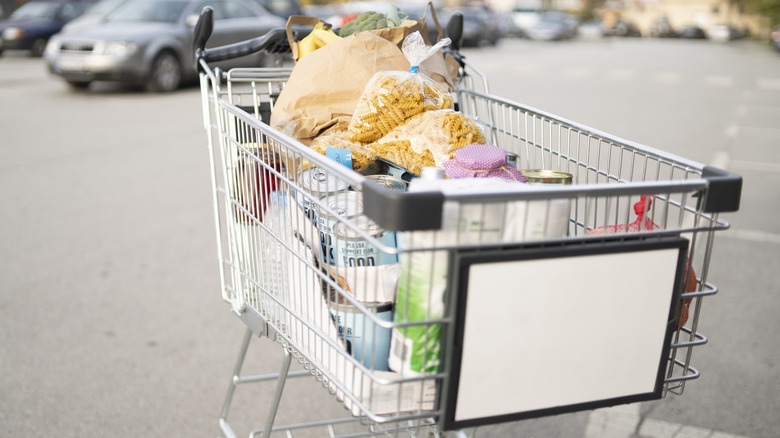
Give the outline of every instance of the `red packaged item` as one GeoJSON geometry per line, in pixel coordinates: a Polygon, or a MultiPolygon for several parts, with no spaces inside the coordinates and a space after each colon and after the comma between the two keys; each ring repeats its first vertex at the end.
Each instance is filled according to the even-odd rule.
{"type": "MultiPolygon", "coordinates": [[[[635,232],[647,230],[647,231],[660,229],[661,228],[650,219],[645,217],[645,212],[652,204],[652,200],[645,195],[642,195],[637,203],[634,204],[634,211],[637,216],[636,220],[626,225],[622,224],[606,226],[592,229],[585,234],[590,235],[595,235],[612,234],[622,232],[635,232]]],[[[696,275],[691,266],[690,259],[686,259],[683,293],[696,292],[698,283],[696,275]]],[[[687,322],[689,315],[689,307],[693,298],[688,298],[683,301],[682,306],[678,311],[676,329],[680,328],[687,322]]]]}

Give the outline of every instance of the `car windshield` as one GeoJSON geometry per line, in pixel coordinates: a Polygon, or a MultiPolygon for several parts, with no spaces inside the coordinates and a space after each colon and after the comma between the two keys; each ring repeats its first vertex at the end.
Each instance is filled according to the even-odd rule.
{"type": "Polygon", "coordinates": [[[174,23],[178,21],[184,10],[188,2],[178,1],[140,0],[130,0],[123,3],[106,15],[106,21],[148,21],[174,23]]]}
{"type": "Polygon", "coordinates": [[[47,18],[52,19],[57,17],[58,12],[60,5],[56,3],[48,2],[39,2],[30,2],[23,5],[13,12],[10,18],[17,20],[26,20],[47,18]]]}

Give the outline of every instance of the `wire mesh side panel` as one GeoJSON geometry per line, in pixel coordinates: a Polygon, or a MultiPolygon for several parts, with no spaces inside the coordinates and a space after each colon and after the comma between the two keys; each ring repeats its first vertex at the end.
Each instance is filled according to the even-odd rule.
{"type": "Polygon", "coordinates": [[[717,292],[716,287],[706,281],[715,231],[725,229],[729,226],[715,214],[707,214],[700,210],[699,199],[706,194],[701,165],[654,149],[630,142],[513,102],[475,91],[459,90],[460,109],[481,123],[494,144],[517,155],[517,168],[532,170],[539,169],[569,173],[580,194],[571,197],[571,222],[569,237],[617,236],[624,238],[651,238],[656,235],[678,234],[689,239],[688,268],[684,281],[685,289],[678,306],[680,321],[686,320],[675,333],[667,370],[665,390],[677,394],[683,393],[685,381],[698,377],[698,371],[691,366],[692,348],[706,343],[706,337],[697,331],[702,299],[717,292]],[[605,187],[623,187],[610,194],[601,190],[605,187]]]}
{"type": "MultiPolygon", "coordinates": [[[[225,279],[223,296],[239,315],[255,314],[268,326],[267,334],[280,343],[366,426],[369,434],[382,434],[430,427],[434,410],[435,392],[442,374],[406,375],[390,371],[388,364],[392,331],[404,326],[393,319],[395,288],[401,267],[394,233],[377,232],[366,226],[360,189],[360,176],[261,123],[261,107],[284,83],[283,78],[259,72],[232,70],[227,76],[227,86],[218,89],[211,98],[212,124],[222,257],[225,279]]],[[[435,326],[438,319],[428,314],[416,325],[435,326]]]]}

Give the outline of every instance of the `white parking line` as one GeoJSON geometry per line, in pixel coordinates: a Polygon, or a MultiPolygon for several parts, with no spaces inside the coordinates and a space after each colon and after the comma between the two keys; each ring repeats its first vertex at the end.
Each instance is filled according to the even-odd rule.
{"type": "Polygon", "coordinates": [[[678,72],[660,72],[654,75],[655,80],[661,83],[666,84],[676,84],[682,82],[682,74],[678,72]]]}
{"type": "Polygon", "coordinates": [[[756,85],[759,89],[767,91],[780,91],[780,78],[760,78],[756,80],[756,85]]]}
{"type": "Polygon", "coordinates": [[[640,404],[623,405],[595,410],[590,414],[584,438],[630,438],[634,437],[643,438],[749,438],[741,436],[713,430],[648,418],[642,419],[640,412],[640,404]]]}
{"type": "Polygon", "coordinates": [[[729,76],[721,75],[712,75],[704,77],[704,83],[709,86],[717,87],[722,88],[733,87],[734,83],[733,77],[729,76]]]}
{"type": "Polygon", "coordinates": [[[631,69],[613,69],[606,72],[605,76],[611,80],[615,80],[626,81],[633,79],[635,77],[636,71],[631,69]]]}

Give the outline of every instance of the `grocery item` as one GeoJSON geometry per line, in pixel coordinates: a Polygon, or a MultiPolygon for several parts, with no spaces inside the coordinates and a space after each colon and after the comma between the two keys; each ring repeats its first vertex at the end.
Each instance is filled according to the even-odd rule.
{"type": "Polygon", "coordinates": [[[337,148],[351,151],[352,155],[352,169],[358,172],[364,172],[368,171],[374,162],[376,157],[376,152],[370,147],[359,142],[353,141],[348,137],[346,128],[338,125],[317,136],[311,143],[310,148],[326,156],[328,148],[337,148]]]}
{"type": "Polygon", "coordinates": [[[410,140],[398,140],[396,141],[391,141],[375,143],[371,145],[372,150],[380,157],[397,165],[407,170],[415,175],[420,175],[422,168],[429,166],[435,166],[435,160],[429,149],[419,153],[412,149],[410,140]]]}
{"type": "Polygon", "coordinates": [[[298,59],[330,43],[337,41],[341,39],[331,28],[330,24],[319,22],[309,34],[297,43],[298,51],[298,59]]]}
{"type": "Polygon", "coordinates": [[[452,96],[434,81],[428,77],[418,72],[419,65],[424,60],[443,47],[449,44],[450,40],[446,38],[433,46],[427,46],[419,32],[414,32],[405,38],[402,50],[411,66],[409,71],[382,71],[375,74],[367,83],[361,95],[348,128],[348,135],[351,140],[366,143],[377,141],[391,130],[412,117],[424,111],[439,109],[450,109],[453,105],[452,96]]]}
{"type": "Polygon", "coordinates": [[[513,166],[508,165],[507,160],[507,153],[502,149],[495,146],[483,144],[472,144],[456,151],[453,159],[445,162],[443,166],[448,177],[453,178],[482,178],[495,177],[518,182],[527,182],[526,178],[513,166]]]}
{"type": "MultiPolygon", "coordinates": [[[[372,145],[379,156],[384,158],[382,144],[392,142],[398,142],[409,141],[408,146],[417,154],[403,160],[407,165],[396,163],[412,171],[412,167],[419,169],[423,167],[432,165],[440,167],[447,161],[453,158],[455,151],[473,143],[484,143],[485,138],[478,124],[462,113],[452,110],[432,110],[420,113],[395,128],[372,145]],[[433,164],[429,163],[432,158],[433,164]]],[[[396,154],[405,154],[402,150],[396,154]]],[[[418,175],[420,172],[412,172],[418,175]]]]}
{"type": "Polygon", "coordinates": [[[520,172],[530,183],[549,184],[571,184],[573,179],[573,174],[563,172],[541,169],[535,169],[533,170],[521,170],[520,172]]]}
{"type": "Polygon", "coordinates": [[[387,15],[376,11],[365,11],[361,13],[353,20],[347,23],[338,30],[338,35],[342,37],[347,37],[356,33],[369,30],[376,30],[398,26],[410,17],[395,7],[389,11],[387,15]]]}
{"type": "Polygon", "coordinates": [[[317,209],[317,216],[316,225],[319,230],[321,245],[321,261],[325,263],[336,264],[336,252],[334,227],[345,220],[351,220],[363,214],[363,205],[362,196],[359,192],[347,191],[324,196],[321,201],[323,207],[317,209]]]}
{"type": "Polygon", "coordinates": [[[597,235],[624,232],[650,231],[659,229],[660,227],[653,222],[650,218],[646,218],[645,215],[646,210],[650,208],[652,204],[652,200],[647,195],[641,195],[640,200],[634,204],[633,208],[637,218],[635,221],[626,225],[621,224],[605,226],[592,229],[586,232],[586,235],[597,235]]]}
{"type": "MultiPolygon", "coordinates": [[[[375,182],[387,189],[393,191],[403,192],[407,190],[408,183],[402,179],[391,175],[371,175],[366,177],[366,180],[375,182]]],[[[356,191],[362,191],[362,186],[351,186],[352,189],[356,191]]]]}
{"type": "Polygon", "coordinates": [[[259,147],[249,145],[252,154],[240,156],[235,167],[234,186],[233,191],[240,206],[234,206],[234,213],[237,220],[254,225],[263,220],[263,215],[270,202],[269,197],[271,193],[277,189],[278,179],[275,173],[283,169],[282,159],[265,146],[259,147]]]}
{"type": "Polygon", "coordinates": [[[294,192],[295,197],[298,204],[308,218],[310,218],[316,225],[316,202],[323,197],[330,194],[346,191],[349,185],[333,173],[324,170],[318,167],[310,167],[299,172],[297,180],[300,190],[294,192]]]}
{"type": "MultiPolygon", "coordinates": [[[[335,244],[335,265],[348,267],[373,266],[396,263],[398,259],[397,254],[384,252],[367,240],[345,223],[339,223],[334,226],[335,244]]],[[[353,226],[377,240],[383,245],[391,248],[396,246],[396,238],[394,232],[382,229],[373,221],[365,215],[360,215],[350,221],[353,226]]]]}
{"type": "MultiPolygon", "coordinates": [[[[356,307],[345,302],[340,296],[335,300],[335,293],[332,289],[330,293],[332,297],[328,302],[331,314],[335,320],[339,336],[345,343],[345,350],[358,361],[371,370],[388,371],[388,356],[390,348],[391,332],[389,328],[382,327],[374,322],[371,317],[356,307]]],[[[392,303],[361,303],[376,320],[391,322],[393,318],[392,303]]]]}

